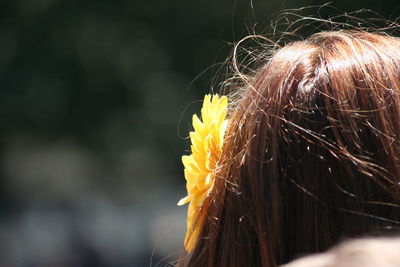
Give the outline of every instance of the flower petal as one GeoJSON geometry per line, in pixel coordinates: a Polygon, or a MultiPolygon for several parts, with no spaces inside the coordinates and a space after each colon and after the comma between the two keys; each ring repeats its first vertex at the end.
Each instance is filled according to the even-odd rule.
{"type": "Polygon", "coordinates": [[[227,125],[226,115],[228,100],[226,96],[219,97],[218,95],[206,95],[203,102],[203,106],[201,109],[201,120],[197,115],[193,115],[192,122],[194,131],[189,134],[191,142],[191,148],[192,154],[183,156],[182,160],[184,167],[184,172],[188,194],[187,196],[179,201],[177,205],[183,205],[189,202],[187,224],[187,230],[185,240],[185,249],[190,251],[193,247],[198,238],[201,223],[204,219],[204,212],[200,213],[204,202],[211,191],[214,184],[216,168],[221,155],[224,135],[227,125]]]}
{"type": "Polygon", "coordinates": [[[179,206],[181,206],[189,202],[190,202],[190,198],[191,197],[187,196],[183,198],[176,204],[179,206]]]}

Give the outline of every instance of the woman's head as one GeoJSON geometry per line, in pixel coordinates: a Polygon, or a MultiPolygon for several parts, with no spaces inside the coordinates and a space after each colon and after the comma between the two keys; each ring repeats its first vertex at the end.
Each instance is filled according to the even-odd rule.
{"type": "Polygon", "coordinates": [[[228,112],[229,123],[225,136],[222,154],[213,190],[205,202],[201,211],[207,215],[201,226],[202,231],[194,249],[182,257],[180,264],[190,266],[272,266],[286,262],[302,254],[324,250],[343,238],[398,230],[400,225],[400,40],[386,35],[361,31],[320,32],[305,40],[291,43],[279,49],[255,71],[239,94],[235,93],[235,100],[228,112]]]}

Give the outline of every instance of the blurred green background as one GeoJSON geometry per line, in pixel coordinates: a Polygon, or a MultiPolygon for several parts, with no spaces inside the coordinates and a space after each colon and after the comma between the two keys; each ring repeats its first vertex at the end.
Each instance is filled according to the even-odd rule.
{"type": "MultiPolygon", "coordinates": [[[[182,247],[187,209],[176,207],[177,201],[186,194],[180,156],[187,153],[191,114],[199,110],[203,95],[213,90],[217,91],[221,64],[230,54],[232,43],[247,35],[254,25],[260,29],[267,27],[274,15],[282,10],[326,3],[321,1],[237,0],[104,1],[17,0],[0,1],[0,267],[73,266],[101,267],[118,266],[172,266],[182,247]]],[[[398,1],[357,0],[353,1],[334,1],[330,4],[338,9],[323,9],[321,16],[367,8],[393,19],[398,15],[398,1]]],[[[299,12],[304,15],[316,15],[318,10],[299,12]]]]}

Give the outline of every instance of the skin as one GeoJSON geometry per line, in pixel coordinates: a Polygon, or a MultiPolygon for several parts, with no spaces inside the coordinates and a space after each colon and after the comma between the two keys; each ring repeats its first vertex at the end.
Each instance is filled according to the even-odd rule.
{"type": "Polygon", "coordinates": [[[345,242],[324,253],[322,253],[304,257],[281,266],[284,267],[332,267],[336,266],[347,267],[391,267],[400,266],[400,257],[398,256],[400,249],[400,240],[399,236],[394,238],[374,238],[358,239],[345,242]]]}

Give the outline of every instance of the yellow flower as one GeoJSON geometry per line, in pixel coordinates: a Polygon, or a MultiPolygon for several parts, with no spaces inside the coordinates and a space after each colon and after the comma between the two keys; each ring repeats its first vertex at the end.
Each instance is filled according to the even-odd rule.
{"type": "Polygon", "coordinates": [[[217,165],[221,155],[225,130],[227,125],[226,114],[228,100],[226,96],[219,97],[218,95],[205,95],[201,114],[202,122],[197,115],[193,115],[193,123],[194,131],[190,133],[192,155],[182,157],[182,161],[184,166],[184,172],[188,194],[185,198],[181,199],[178,204],[180,206],[190,202],[188,209],[187,229],[184,246],[187,251],[192,250],[199,235],[201,226],[205,217],[204,212],[200,216],[200,211],[204,201],[210,192],[213,186],[217,165]]]}

